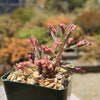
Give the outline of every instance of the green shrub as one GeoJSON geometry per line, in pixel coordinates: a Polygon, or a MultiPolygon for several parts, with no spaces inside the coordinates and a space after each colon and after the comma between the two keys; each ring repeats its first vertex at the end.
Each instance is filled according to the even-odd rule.
{"type": "Polygon", "coordinates": [[[65,0],[46,0],[45,2],[45,6],[47,10],[54,11],[66,12],[68,7],[68,2],[65,0]]]}
{"type": "Polygon", "coordinates": [[[82,26],[82,30],[83,29],[85,33],[90,33],[91,36],[94,32],[99,33],[100,25],[100,13],[92,12],[86,12],[84,13],[80,16],[78,16],[74,23],[80,26],[81,28],[82,26]]]}
{"type": "Polygon", "coordinates": [[[44,15],[43,16],[39,15],[38,15],[34,17],[29,21],[24,24],[25,29],[26,28],[33,28],[33,26],[38,26],[42,27],[45,20],[46,19],[44,15]]]}
{"type": "Polygon", "coordinates": [[[82,7],[84,3],[86,0],[68,0],[69,8],[71,10],[72,10],[77,7],[82,7]]]}
{"type": "Polygon", "coordinates": [[[32,35],[39,40],[39,44],[45,44],[50,41],[50,37],[48,37],[46,33],[47,31],[45,28],[39,27],[34,26],[34,27],[28,29],[24,27],[24,28],[21,29],[16,37],[19,38],[23,39],[27,39],[32,35]]]}
{"type": "Polygon", "coordinates": [[[46,0],[45,3],[46,10],[47,9],[53,11],[58,11],[62,12],[71,11],[75,8],[78,7],[82,7],[86,0],[46,0]]]}
{"type": "Polygon", "coordinates": [[[31,10],[30,10],[23,8],[19,8],[17,9],[12,13],[10,17],[13,19],[19,19],[23,24],[27,21],[28,21],[34,16],[34,12],[31,10]]]}
{"type": "Polygon", "coordinates": [[[1,19],[0,22],[0,34],[10,37],[14,36],[17,31],[19,30],[22,25],[20,21],[18,20],[14,20],[8,17],[9,18],[5,17],[1,19]]]}

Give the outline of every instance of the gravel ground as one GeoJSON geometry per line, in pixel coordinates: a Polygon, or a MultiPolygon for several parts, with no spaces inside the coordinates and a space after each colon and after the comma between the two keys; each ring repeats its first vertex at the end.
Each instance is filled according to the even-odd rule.
{"type": "Polygon", "coordinates": [[[72,86],[72,93],[73,93],[81,100],[100,100],[100,73],[90,73],[82,75],[76,74],[73,75],[72,86]]]}

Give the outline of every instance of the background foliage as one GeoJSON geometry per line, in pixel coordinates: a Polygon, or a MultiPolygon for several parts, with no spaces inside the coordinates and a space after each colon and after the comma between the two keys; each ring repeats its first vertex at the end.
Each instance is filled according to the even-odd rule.
{"type": "Polygon", "coordinates": [[[27,49],[30,49],[29,46],[28,42],[25,41],[32,35],[38,39],[39,41],[39,45],[41,44],[45,44],[49,46],[50,48],[50,46],[53,41],[51,38],[50,33],[47,28],[47,25],[50,24],[57,28],[57,24],[61,23],[65,23],[67,25],[73,23],[77,24],[79,26],[74,32],[72,35],[74,37],[75,41],[72,42],[74,43],[78,42],[81,38],[87,38],[91,40],[89,41],[93,41],[92,46],[88,48],[82,48],[82,50],[86,53],[81,60],[85,61],[86,60],[88,59],[89,61],[98,60],[100,59],[100,51],[99,53],[100,47],[99,49],[100,41],[100,2],[97,0],[29,0],[31,1],[27,1],[24,8],[21,8],[21,7],[17,9],[13,12],[9,14],[0,14],[0,63],[6,63],[10,65],[11,65],[22,60],[28,60],[26,59],[27,55],[27,49]]]}
{"type": "Polygon", "coordinates": [[[27,53],[29,49],[29,46],[27,45],[29,45],[27,41],[22,39],[15,40],[17,39],[13,38],[10,39],[6,37],[5,40],[5,44],[3,48],[1,49],[0,50],[0,62],[6,62],[6,63],[11,65],[15,63],[20,61],[28,59],[27,58],[27,53]]]}
{"type": "Polygon", "coordinates": [[[100,33],[100,13],[92,12],[86,12],[84,13],[80,16],[77,17],[75,21],[75,24],[79,25],[81,28],[82,26],[82,28],[86,34],[89,33],[90,35],[94,34],[94,32],[98,34],[100,34],[99,31],[100,33]]]}

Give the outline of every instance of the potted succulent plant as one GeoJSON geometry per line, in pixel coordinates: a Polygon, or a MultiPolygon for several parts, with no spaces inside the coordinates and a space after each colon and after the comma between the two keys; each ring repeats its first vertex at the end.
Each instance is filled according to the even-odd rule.
{"type": "Polygon", "coordinates": [[[86,72],[80,68],[75,68],[75,66],[74,65],[70,63],[64,64],[64,62],[62,60],[62,54],[64,54],[64,50],[67,48],[71,48],[78,47],[85,45],[89,45],[92,44],[85,39],[81,41],[80,41],[76,44],[72,45],[71,43],[73,40],[74,39],[70,37],[70,35],[77,26],[78,25],[69,25],[67,28],[65,24],[59,24],[59,26],[61,30],[61,34],[56,33],[56,32],[55,28],[51,25],[48,25],[49,30],[50,28],[51,36],[53,37],[54,41],[51,48],[47,47],[49,46],[41,45],[41,47],[38,46],[38,40],[32,36],[31,36],[29,40],[28,40],[31,45],[33,49],[33,52],[29,52],[28,55],[29,61],[21,62],[16,64],[15,66],[16,68],[14,69],[2,76],[2,78],[1,78],[4,84],[5,89],[8,100],[66,100],[66,96],[68,95],[68,90],[70,86],[71,77],[73,72],[82,73],[86,72]],[[59,48],[59,51],[53,59],[50,58],[52,54],[56,54],[55,53],[56,48],[59,48]]]}

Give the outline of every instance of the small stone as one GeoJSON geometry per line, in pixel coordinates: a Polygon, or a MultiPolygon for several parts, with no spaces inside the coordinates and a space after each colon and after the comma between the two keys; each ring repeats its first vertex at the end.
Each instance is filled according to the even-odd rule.
{"type": "Polygon", "coordinates": [[[50,87],[51,88],[56,84],[54,83],[55,82],[51,83],[45,87],[50,87]]]}
{"type": "Polygon", "coordinates": [[[27,83],[27,81],[23,79],[22,80],[21,82],[26,83],[27,83]]]}
{"type": "Polygon", "coordinates": [[[27,69],[23,69],[24,73],[24,75],[28,75],[33,74],[33,73],[32,69],[28,68],[27,69]]]}
{"type": "Polygon", "coordinates": [[[20,76],[22,77],[17,77],[17,81],[22,81],[20,80],[24,79],[24,76],[20,76]]]}
{"type": "Polygon", "coordinates": [[[21,69],[16,69],[14,72],[14,74],[19,75],[23,73],[21,69]]]}
{"type": "Polygon", "coordinates": [[[58,84],[57,82],[56,87],[59,88],[60,86],[59,82],[58,84]]]}
{"type": "Polygon", "coordinates": [[[54,82],[57,83],[58,79],[56,78],[55,77],[54,82]]]}
{"type": "Polygon", "coordinates": [[[46,86],[50,84],[49,80],[48,82],[47,80],[44,85],[46,86]]]}
{"type": "Polygon", "coordinates": [[[15,76],[20,77],[22,77],[23,76],[24,78],[24,75],[22,73],[15,76]]]}
{"type": "Polygon", "coordinates": [[[11,72],[10,75],[6,78],[9,80],[11,80],[12,74],[11,72]]]}
{"type": "Polygon", "coordinates": [[[65,73],[67,71],[65,69],[61,68],[60,67],[60,71],[61,73],[65,73]]]}
{"type": "Polygon", "coordinates": [[[31,78],[29,79],[34,78],[34,74],[32,74],[27,78],[31,78]]]}
{"type": "Polygon", "coordinates": [[[57,89],[56,85],[52,88],[57,89]]]}
{"type": "Polygon", "coordinates": [[[64,87],[61,83],[59,86],[60,86],[59,89],[64,89],[64,87]]]}
{"type": "Polygon", "coordinates": [[[39,78],[39,73],[37,71],[33,73],[34,78],[39,78]]]}
{"type": "Polygon", "coordinates": [[[10,81],[11,80],[12,81],[16,79],[16,75],[14,74],[12,74],[11,77],[10,81]]]}
{"type": "Polygon", "coordinates": [[[58,83],[62,84],[62,80],[59,80],[58,83]]]}
{"type": "Polygon", "coordinates": [[[63,76],[58,74],[56,76],[57,79],[62,79],[63,76]]]}
{"type": "Polygon", "coordinates": [[[13,81],[14,82],[18,82],[15,78],[13,81]]]}
{"type": "Polygon", "coordinates": [[[44,86],[44,80],[42,78],[40,81],[39,79],[39,84],[40,86],[44,86]]]}
{"type": "Polygon", "coordinates": [[[50,78],[47,78],[46,81],[53,82],[54,82],[54,79],[52,78],[48,79],[50,78]]]}
{"type": "Polygon", "coordinates": [[[30,84],[34,84],[36,82],[34,81],[36,80],[27,78],[27,83],[30,84]]]}

